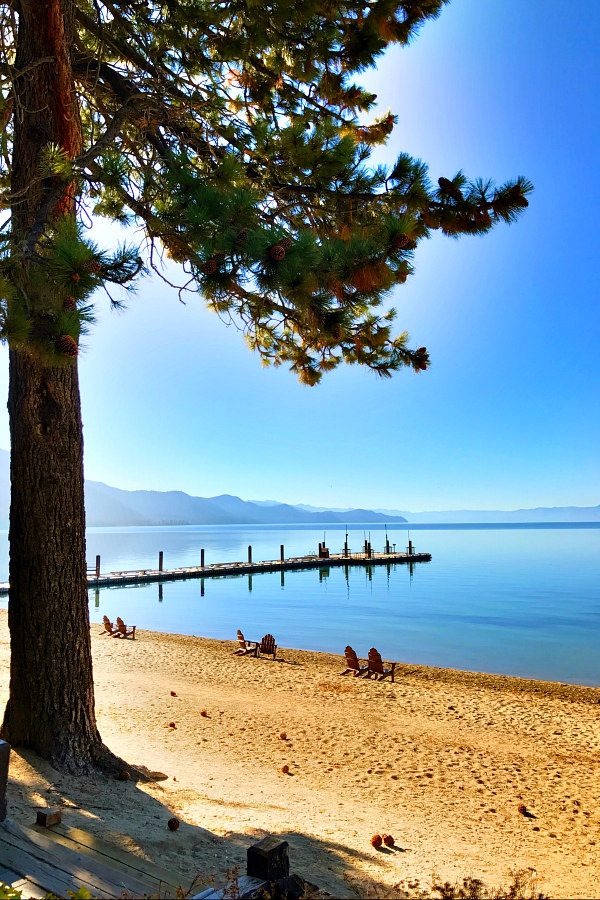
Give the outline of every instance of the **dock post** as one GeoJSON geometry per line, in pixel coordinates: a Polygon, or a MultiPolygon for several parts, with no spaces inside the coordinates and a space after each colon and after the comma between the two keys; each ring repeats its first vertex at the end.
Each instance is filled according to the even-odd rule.
{"type": "Polygon", "coordinates": [[[408,545],[408,555],[411,556],[413,555],[413,545],[411,540],[409,538],[408,545]]]}
{"type": "Polygon", "coordinates": [[[280,560],[283,564],[285,557],[284,546],[282,543],[280,546],[280,560]]]}
{"type": "Polygon", "coordinates": [[[158,568],[159,572],[163,572],[163,568],[164,554],[162,550],[160,552],[159,550],[158,568]]]}
{"type": "Polygon", "coordinates": [[[200,563],[202,568],[204,568],[205,564],[205,551],[203,547],[200,552],[201,563],[200,563]]]}
{"type": "Polygon", "coordinates": [[[367,555],[370,560],[372,557],[372,548],[371,543],[369,540],[367,543],[367,555]]]}
{"type": "Polygon", "coordinates": [[[251,564],[252,564],[252,546],[250,545],[248,545],[248,563],[251,564]]]}
{"type": "Polygon", "coordinates": [[[0,822],[5,820],[7,811],[6,804],[6,793],[7,789],[10,749],[10,745],[4,741],[0,740],[0,822]]]}
{"type": "Polygon", "coordinates": [[[344,543],[344,556],[347,557],[348,557],[348,544],[347,539],[344,543]]]}
{"type": "Polygon", "coordinates": [[[96,555],[96,561],[95,570],[96,578],[100,578],[101,555],[96,555]]]}

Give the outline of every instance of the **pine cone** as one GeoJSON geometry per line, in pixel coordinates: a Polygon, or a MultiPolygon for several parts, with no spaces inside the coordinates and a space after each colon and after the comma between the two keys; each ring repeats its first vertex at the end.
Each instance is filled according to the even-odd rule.
{"type": "Polygon", "coordinates": [[[436,229],[440,227],[440,219],[429,210],[424,210],[421,215],[423,221],[426,226],[431,229],[436,229]]]}
{"type": "Polygon", "coordinates": [[[249,228],[242,228],[238,233],[236,237],[236,241],[238,244],[242,244],[246,242],[249,236],[249,228]]]}
{"type": "Polygon", "coordinates": [[[278,262],[282,261],[286,255],[286,249],[281,242],[280,242],[271,246],[268,251],[269,256],[273,261],[278,262]]]}
{"type": "Polygon", "coordinates": [[[428,353],[426,347],[420,347],[414,352],[413,359],[413,367],[415,371],[423,371],[427,369],[429,364],[429,358],[428,353]]]}
{"type": "Polygon", "coordinates": [[[391,243],[391,249],[395,252],[408,248],[411,242],[410,238],[405,233],[399,233],[392,236],[391,243]]]}
{"type": "Polygon", "coordinates": [[[58,352],[69,357],[76,357],[78,354],[78,346],[76,341],[69,335],[64,334],[58,337],[55,342],[55,347],[58,352]]]}
{"type": "Polygon", "coordinates": [[[63,303],[63,309],[66,311],[75,311],[77,307],[77,302],[75,297],[71,296],[67,296],[63,303]]]}
{"type": "Polygon", "coordinates": [[[71,274],[71,280],[76,283],[80,281],[81,280],[81,276],[79,273],[75,272],[71,274]]]}
{"type": "Polygon", "coordinates": [[[279,241],[279,244],[284,248],[286,252],[292,247],[293,243],[292,239],[288,237],[285,237],[279,241]]]}
{"type": "Polygon", "coordinates": [[[206,275],[212,275],[216,273],[219,267],[217,259],[213,256],[208,259],[202,268],[203,273],[206,275]]]}
{"type": "Polygon", "coordinates": [[[443,193],[448,195],[457,202],[463,202],[464,198],[459,188],[450,180],[444,177],[440,177],[438,180],[439,187],[443,193]]]}
{"type": "Polygon", "coordinates": [[[86,265],[86,269],[89,273],[98,274],[102,271],[102,267],[100,263],[96,260],[90,260],[86,265]]]}

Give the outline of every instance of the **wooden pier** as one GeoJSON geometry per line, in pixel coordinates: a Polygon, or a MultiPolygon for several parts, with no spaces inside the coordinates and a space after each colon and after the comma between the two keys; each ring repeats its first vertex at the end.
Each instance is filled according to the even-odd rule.
{"type": "MultiPolygon", "coordinates": [[[[88,573],[88,587],[97,589],[105,587],[121,586],[147,583],[241,575],[251,575],[264,573],[348,566],[373,566],[427,562],[431,560],[431,554],[414,552],[350,553],[342,553],[323,556],[311,555],[274,560],[252,561],[252,555],[249,547],[249,560],[245,562],[233,562],[215,563],[202,566],[167,569],[162,568],[100,573],[99,566],[92,572],[88,573]]],[[[9,583],[0,583],[0,595],[7,595],[9,591],[9,583]]],[[[162,551],[158,560],[162,563],[162,551]]]]}

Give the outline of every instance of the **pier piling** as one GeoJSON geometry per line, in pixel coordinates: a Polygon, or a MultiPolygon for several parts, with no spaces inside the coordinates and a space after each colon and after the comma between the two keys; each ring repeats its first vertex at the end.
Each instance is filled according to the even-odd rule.
{"type": "Polygon", "coordinates": [[[161,549],[161,551],[159,551],[158,566],[158,570],[159,572],[163,572],[164,564],[163,566],[164,560],[164,553],[161,549]]]}

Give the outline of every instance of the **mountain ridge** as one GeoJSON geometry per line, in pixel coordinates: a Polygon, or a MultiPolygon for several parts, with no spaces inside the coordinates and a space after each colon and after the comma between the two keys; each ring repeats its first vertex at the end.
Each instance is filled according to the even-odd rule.
{"type": "MultiPolygon", "coordinates": [[[[461,510],[414,512],[404,510],[318,507],[307,504],[288,504],[270,500],[248,502],[232,494],[221,494],[210,498],[196,497],[182,491],[128,490],[117,488],[100,481],[85,480],[87,525],[92,526],[148,526],[189,525],[326,524],[494,524],[564,522],[600,522],[600,505],[588,507],[537,507],[530,509],[504,510],[461,510]]],[[[10,491],[9,476],[9,452],[0,448],[0,526],[7,527],[10,491]]]]}

